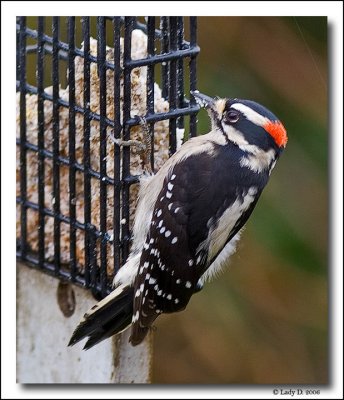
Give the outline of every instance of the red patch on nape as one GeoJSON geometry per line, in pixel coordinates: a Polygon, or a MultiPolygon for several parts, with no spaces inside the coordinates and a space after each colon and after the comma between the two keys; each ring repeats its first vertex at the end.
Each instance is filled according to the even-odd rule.
{"type": "Polygon", "coordinates": [[[288,140],[287,134],[286,130],[283,125],[280,121],[269,121],[263,125],[264,128],[274,139],[276,143],[279,147],[285,147],[288,140]]]}

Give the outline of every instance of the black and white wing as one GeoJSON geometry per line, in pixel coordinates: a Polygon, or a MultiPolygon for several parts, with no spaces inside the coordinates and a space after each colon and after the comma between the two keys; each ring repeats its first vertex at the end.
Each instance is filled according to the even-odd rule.
{"type": "MultiPolygon", "coordinates": [[[[209,265],[208,255],[209,247],[209,232],[215,229],[218,220],[238,199],[245,188],[241,188],[232,172],[222,169],[231,166],[226,164],[226,159],[204,152],[195,157],[191,156],[176,164],[166,177],[161,191],[155,205],[150,228],[141,256],[139,270],[135,282],[132,335],[130,340],[134,345],[141,342],[154,320],[162,313],[168,313],[183,310],[186,306],[197,288],[198,281],[209,265]]],[[[232,223],[235,233],[241,228],[236,219],[232,223]]],[[[238,217],[242,216],[241,210],[234,210],[238,217]]],[[[233,236],[234,232],[228,232],[228,236],[233,236]]],[[[220,247],[225,245],[225,240],[220,247]]],[[[240,204],[244,202],[239,200],[240,204]]]]}

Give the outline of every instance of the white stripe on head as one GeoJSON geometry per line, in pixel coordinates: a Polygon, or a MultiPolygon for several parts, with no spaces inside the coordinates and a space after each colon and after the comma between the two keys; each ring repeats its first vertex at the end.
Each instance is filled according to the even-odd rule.
{"type": "Polygon", "coordinates": [[[263,127],[268,121],[269,123],[269,119],[263,116],[249,107],[241,103],[235,103],[230,107],[240,111],[249,121],[257,125],[263,127]]]}
{"type": "Polygon", "coordinates": [[[233,127],[234,126],[228,125],[226,125],[222,127],[229,140],[235,143],[240,146],[245,146],[249,144],[247,140],[245,139],[243,133],[238,130],[233,127]]]}

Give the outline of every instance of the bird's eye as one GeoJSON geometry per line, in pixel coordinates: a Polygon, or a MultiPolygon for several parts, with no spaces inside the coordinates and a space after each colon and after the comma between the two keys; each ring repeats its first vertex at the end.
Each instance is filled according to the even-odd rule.
{"type": "Polygon", "coordinates": [[[229,110],[226,115],[226,118],[228,122],[233,123],[237,122],[239,119],[239,114],[238,112],[233,110],[229,110]]]}

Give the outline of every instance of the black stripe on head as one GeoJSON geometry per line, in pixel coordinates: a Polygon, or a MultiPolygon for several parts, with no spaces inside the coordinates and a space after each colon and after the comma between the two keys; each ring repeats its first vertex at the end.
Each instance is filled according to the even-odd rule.
{"type": "Polygon", "coordinates": [[[267,151],[272,148],[277,149],[276,143],[272,137],[266,132],[264,128],[258,126],[252,122],[247,120],[243,115],[235,125],[235,128],[241,132],[245,140],[251,145],[255,145],[265,151],[267,151]]]}

